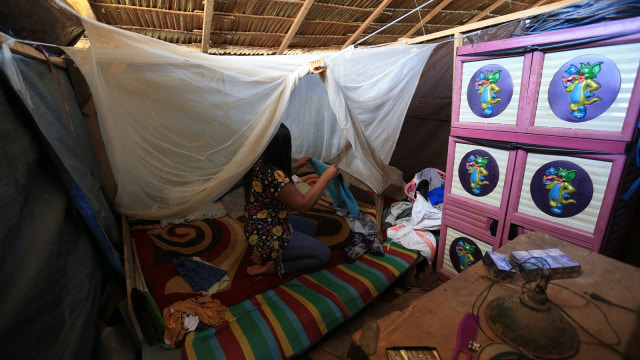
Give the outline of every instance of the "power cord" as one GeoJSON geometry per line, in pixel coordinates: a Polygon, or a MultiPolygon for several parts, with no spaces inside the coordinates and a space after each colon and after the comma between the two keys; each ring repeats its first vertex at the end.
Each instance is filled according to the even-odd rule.
{"type": "MultiPolygon", "coordinates": [[[[610,322],[609,318],[596,301],[621,308],[636,313],[637,311],[611,301],[594,292],[586,293],[587,297],[568,287],[552,282],[548,283],[564,289],[585,300],[585,304],[591,304],[599,310],[612,333],[617,338],[615,342],[608,343],[598,337],[585,328],[579,321],[574,318],[564,309],[550,299],[548,300],[572,322],[589,336],[597,342],[587,342],[582,340],[580,342],[597,344],[605,347],[619,355],[624,356],[623,352],[614,347],[621,345],[621,340],[619,335],[610,322]]],[[[510,283],[502,279],[495,278],[487,275],[480,276],[492,282],[480,292],[476,297],[472,306],[472,313],[476,319],[479,319],[480,312],[488,298],[492,288],[496,285],[500,285],[508,288],[512,290],[526,291],[536,281],[530,281],[533,277],[517,269],[514,269],[525,279],[525,283],[519,286],[510,283]]],[[[487,338],[491,343],[496,341],[489,335],[478,321],[478,328],[487,338]]]]}

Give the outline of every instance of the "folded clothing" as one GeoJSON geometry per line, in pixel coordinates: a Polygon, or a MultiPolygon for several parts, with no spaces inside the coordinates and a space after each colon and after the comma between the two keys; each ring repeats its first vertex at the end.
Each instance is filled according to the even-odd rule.
{"type": "Polygon", "coordinates": [[[196,330],[200,322],[202,322],[212,327],[219,325],[225,321],[226,306],[225,308],[218,299],[213,299],[209,296],[197,297],[177,302],[168,307],[163,310],[163,317],[165,324],[164,340],[166,344],[172,347],[180,346],[183,342],[186,333],[196,330]]]}
{"type": "Polygon", "coordinates": [[[212,286],[223,278],[227,273],[227,271],[217,268],[205,262],[198,258],[193,259],[185,257],[181,257],[172,260],[175,269],[191,286],[195,292],[203,292],[209,290],[212,286]]]}
{"type": "Polygon", "coordinates": [[[359,259],[363,255],[368,252],[375,256],[381,257],[385,256],[384,248],[383,247],[374,234],[371,235],[356,232],[352,233],[352,238],[349,244],[341,250],[346,262],[352,263],[359,259]]]}

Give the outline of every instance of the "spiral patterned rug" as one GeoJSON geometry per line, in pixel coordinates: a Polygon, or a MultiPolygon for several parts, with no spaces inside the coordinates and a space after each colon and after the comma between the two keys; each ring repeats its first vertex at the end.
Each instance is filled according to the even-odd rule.
{"type": "MultiPolygon", "coordinates": [[[[197,257],[218,268],[226,271],[231,281],[214,294],[211,298],[218,299],[226,306],[231,305],[267,290],[279,284],[290,280],[300,274],[291,274],[280,278],[271,276],[256,278],[246,274],[246,268],[251,265],[250,252],[243,231],[243,225],[240,220],[226,216],[221,218],[196,220],[179,224],[173,224],[162,227],[158,224],[136,225],[131,226],[132,240],[138,261],[148,289],[160,310],[172,304],[202,294],[193,291],[190,284],[175,270],[172,260],[181,257],[197,257]]],[[[327,266],[333,266],[344,261],[341,250],[350,240],[351,230],[346,221],[335,213],[331,207],[318,203],[310,212],[297,215],[306,217],[319,224],[317,237],[332,249],[332,258],[327,266]]]]}

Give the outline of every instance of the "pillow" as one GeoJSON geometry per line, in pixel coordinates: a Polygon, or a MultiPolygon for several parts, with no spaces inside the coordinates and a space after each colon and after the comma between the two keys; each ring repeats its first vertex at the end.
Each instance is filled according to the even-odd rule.
{"type": "Polygon", "coordinates": [[[221,200],[230,217],[236,219],[243,216],[245,202],[245,198],[244,187],[239,187],[234,190],[230,192],[223,196],[221,200]]]}
{"type": "Polygon", "coordinates": [[[207,204],[194,213],[184,217],[180,217],[165,219],[161,220],[161,228],[172,224],[179,224],[196,220],[202,220],[206,219],[219,218],[227,215],[226,209],[223,203],[219,201],[215,201],[215,202],[207,204]]]}

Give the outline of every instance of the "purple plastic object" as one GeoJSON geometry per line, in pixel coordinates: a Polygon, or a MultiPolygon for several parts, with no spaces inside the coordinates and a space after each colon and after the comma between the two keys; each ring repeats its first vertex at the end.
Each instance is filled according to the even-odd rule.
{"type": "Polygon", "coordinates": [[[477,338],[479,317],[469,312],[463,317],[458,327],[457,344],[452,360],[457,360],[460,353],[467,353],[467,360],[471,360],[476,353],[476,351],[471,350],[470,345],[477,338]]]}

